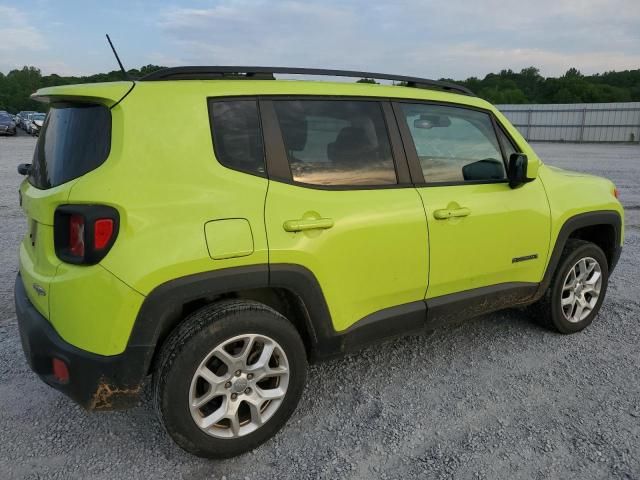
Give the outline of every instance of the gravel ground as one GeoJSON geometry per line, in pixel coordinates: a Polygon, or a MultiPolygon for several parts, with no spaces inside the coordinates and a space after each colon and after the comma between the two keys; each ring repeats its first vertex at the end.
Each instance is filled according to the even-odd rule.
{"type": "Polygon", "coordinates": [[[172,444],[155,418],[147,395],[141,406],[125,412],[88,413],[40,381],[27,367],[19,342],[12,297],[13,281],[17,269],[16,252],[25,224],[17,205],[17,163],[30,161],[35,139],[23,137],[0,138],[0,473],[0,478],[191,478],[355,478],[471,478],[475,479],[554,478],[613,478],[640,479],[640,296],[640,146],[538,144],[535,149],[550,164],[607,176],[616,182],[627,210],[626,245],[598,320],[584,332],[567,337],[543,330],[519,311],[504,311],[426,335],[409,337],[311,368],[306,392],[288,425],[275,438],[252,453],[226,461],[206,461],[188,455],[172,444]]]}

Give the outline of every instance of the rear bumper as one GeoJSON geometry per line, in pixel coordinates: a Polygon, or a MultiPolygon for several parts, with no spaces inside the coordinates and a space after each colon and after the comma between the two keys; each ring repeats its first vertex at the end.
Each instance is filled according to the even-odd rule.
{"type": "Polygon", "coordinates": [[[146,374],[146,358],[149,349],[132,347],[128,348],[121,355],[107,356],[99,355],[82,350],[64,341],[47,320],[34,307],[28,298],[20,275],[18,275],[15,284],[14,296],[21,341],[26,358],[31,368],[45,383],[62,392],[87,409],[104,410],[127,408],[137,404],[142,382],[146,374]],[[52,358],[60,359],[66,363],[69,373],[69,381],[61,384],[52,374],[52,358]]]}

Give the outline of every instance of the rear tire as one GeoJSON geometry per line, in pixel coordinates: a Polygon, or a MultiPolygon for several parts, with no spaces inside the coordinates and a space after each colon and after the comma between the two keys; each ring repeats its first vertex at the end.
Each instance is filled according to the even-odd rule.
{"type": "Polygon", "coordinates": [[[604,252],[596,245],[587,241],[576,239],[570,239],[566,244],[551,282],[543,297],[537,304],[536,314],[542,324],[563,334],[575,333],[582,330],[592,323],[598,313],[604,299],[608,284],[608,263],[604,252]]]}
{"type": "Polygon", "coordinates": [[[162,348],[153,379],[153,394],[154,406],[160,420],[171,437],[183,449],[198,456],[210,458],[227,458],[252,450],[273,436],[286,422],[297,406],[305,385],[307,362],[304,345],[296,329],[287,319],[271,308],[256,302],[240,300],[230,300],[206,307],[190,315],[169,337],[162,348]]]}

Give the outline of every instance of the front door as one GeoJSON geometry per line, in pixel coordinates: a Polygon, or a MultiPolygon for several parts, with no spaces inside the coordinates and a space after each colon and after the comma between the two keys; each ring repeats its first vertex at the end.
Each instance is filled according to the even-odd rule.
{"type": "Polygon", "coordinates": [[[292,264],[304,266],[313,273],[321,287],[331,314],[335,330],[342,331],[368,315],[390,307],[423,300],[427,285],[428,259],[428,241],[425,215],[420,196],[407,177],[399,179],[397,161],[405,161],[400,148],[392,148],[385,120],[384,107],[383,102],[315,97],[264,100],[260,102],[267,145],[268,164],[280,163],[279,179],[275,180],[271,174],[265,209],[270,264],[292,264]],[[278,141],[274,149],[274,136],[278,141]]]}
{"type": "Polygon", "coordinates": [[[496,285],[506,286],[541,282],[548,250],[550,229],[548,204],[543,187],[539,179],[515,189],[509,187],[506,176],[506,157],[518,148],[492,118],[490,113],[481,110],[425,103],[396,103],[394,107],[399,120],[409,159],[414,161],[425,181],[417,189],[423,200],[428,220],[430,240],[430,271],[427,297],[431,298],[496,285]]]}

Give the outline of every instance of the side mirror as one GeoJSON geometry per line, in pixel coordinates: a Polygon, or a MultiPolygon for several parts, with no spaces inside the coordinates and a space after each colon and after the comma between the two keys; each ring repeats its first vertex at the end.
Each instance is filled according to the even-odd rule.
{"type": "Polygon", "coordinates": [[[528,159],[526,155],[522,153],[512,153],[509,159],[507,175],[508,173],[509,186],[512,188],[516,188],[535,179],[535,172],[528,168],[528,159]]]}
{"type": "Polygon", "coordinates": [[[19,174],[25,176],[30,175],[31,171],[31,164],[22,163],[24,164],[19,164],[17,168],[19,174]]]}

